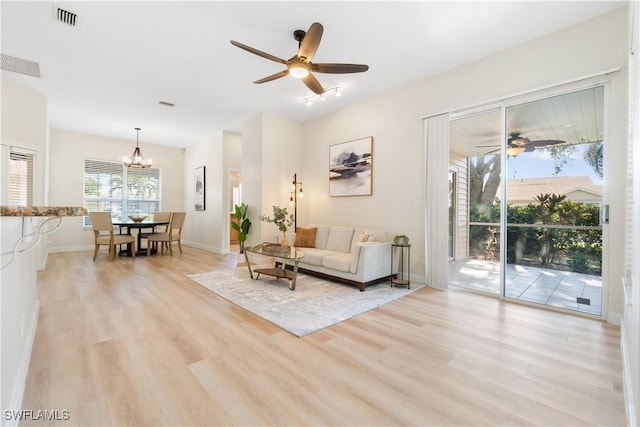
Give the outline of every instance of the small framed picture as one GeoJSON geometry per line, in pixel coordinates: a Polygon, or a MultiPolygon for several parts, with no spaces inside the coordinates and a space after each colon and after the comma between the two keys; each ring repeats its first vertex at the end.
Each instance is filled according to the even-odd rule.
{"type": "Polygon", "coordinates": [[[202,167],[195,168],[194,179],[194,209],[197,211],[205,211],[205,166],[200,166],[202,167]]]}
{"type": "Polygon", "coordinates": [[[330,146],[329,184],[329,196],[359,196],[372,194],[372,147],[373,137],[367,137],[359,139],[337,144],[330,146]]]}

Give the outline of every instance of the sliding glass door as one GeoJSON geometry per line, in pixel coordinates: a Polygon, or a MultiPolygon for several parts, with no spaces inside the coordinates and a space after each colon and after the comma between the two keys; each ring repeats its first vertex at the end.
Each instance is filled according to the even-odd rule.
{"type": "Polygon", "coordinates": [[[455,187],[449,192],[455,194],[454,209],[450,209],[450,241],[455,249],[450,253],[449,270],[449,285],[456,287],[474,291],[499,295],[501,287],[500,240],[501,230],[499,194],[502,173],[501,122],[502,110],[497,109],[453,120],[450,124],[450,169],[456,169],[456,179],[449,183],[455,187]]]}
{"type": "Polygon", "coordinates": [[[605,143],[604,138],[604,86],[590,88],[534,101],[506,106],[450,120],[450,156],[449,203],[449,286],[489,293],[507,298],[600,316],[602,311],[602,229],[600,213],[602,209],[605,143]]]}
{"type": "Polygon", "coordinates": [[[506,154],[506,242],[505,297],[597,315],[601,315],[602,299],[602,230],[600,219],[603,191],[604,113],[604,88],[601,86],[513,106],[506,108],[507,127],[506,154]]]}

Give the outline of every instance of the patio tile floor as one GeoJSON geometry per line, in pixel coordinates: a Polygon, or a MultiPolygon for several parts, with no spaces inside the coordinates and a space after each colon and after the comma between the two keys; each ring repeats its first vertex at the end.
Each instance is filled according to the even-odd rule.
{"type": "MultiPolygon", "coordinates": [[[[602,284],[601,277],[579,273],[552,270],[542,268],[508,264],[506,271],[507,282],[506,297],[524,301],[548,305],[574,311],[601,316],[602,298],[602,284]],[[577,297],[589,299],[591,304],[582,304],[577,301],[577,297]]],[[[500,291],[500,268],[498,262],[472,259],[449,261],[449,282],[451,286],[499,295],[500,291]]]]}

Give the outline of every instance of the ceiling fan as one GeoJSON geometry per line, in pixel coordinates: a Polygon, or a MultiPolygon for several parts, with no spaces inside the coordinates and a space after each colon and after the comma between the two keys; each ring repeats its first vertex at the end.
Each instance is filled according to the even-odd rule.
{"type": "Polygon", "coordinates": [[[287,69],[258,80],[253,83],[259,84],[275,80],[288,75],[302,79],[306,86],[317,94],[321,94],[325,92],[322,86],[311,72],[339,74],[365,72],[370,68],[366,65],[356,64],[326,63],[312,63],[311,61],[318,48],[323,32],[323,26],[316,22],[309,27],[308,31],[298,30],[294,31],[293,35],[299,46],[298,51],[294,56],[287,60],[283,59],[233,40],[230,41],[232,45],[272,61],[286,65],[287,69]]]}
{"type": "MultiPolygon", "coordinates": [[[[567,142],[560,140],[538,140],[532,141],[528,138],[524,137],[518,132],[512,132],[507,141],[507,154],[514,157],[524,152],[532,152],[538,147],[544,147],[561,144],[567,142]]],[[[478,146],[479,148],[488,147],[499,147],[498,145],[486,145],[482,146],[478,146]]],[[[487,154],[494,153],[500,151],[500,148],[488,152],[487,154]]]]}

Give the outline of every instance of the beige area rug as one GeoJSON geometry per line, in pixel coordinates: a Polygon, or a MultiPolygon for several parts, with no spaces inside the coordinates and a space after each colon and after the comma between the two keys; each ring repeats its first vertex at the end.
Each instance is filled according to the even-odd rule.
{"type": "Polygon", "coordinates": [[[387,280],[367,287],[363,293],[356,286],[348,285],[300,273],[297,277],[295,292],[289,289],[289,281],[262,275],[256,280],[251,280],[247,267],[239,267],[233,270],[222,270],[186,276],[191,280],[234,303],[299,337],[315,332],[397,299],[425,286],[412,283],[411,289],[392,287],[387,280]]]}

